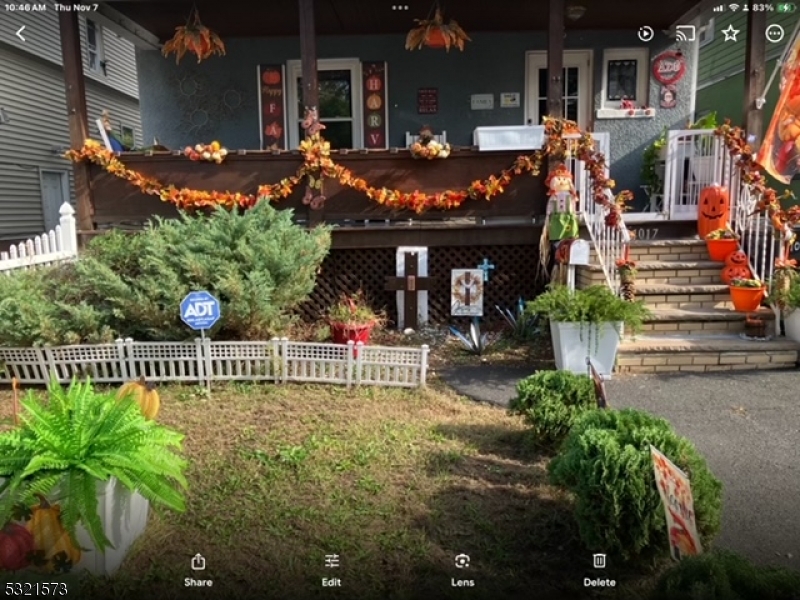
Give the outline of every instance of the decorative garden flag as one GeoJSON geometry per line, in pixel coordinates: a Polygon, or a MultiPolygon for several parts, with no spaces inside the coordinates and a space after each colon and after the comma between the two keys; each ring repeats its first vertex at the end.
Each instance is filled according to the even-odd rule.
{"type": "Polygon", "coordinates": [[[285,96],[285,88],[284,84],[285,74],[283,65],[260,65],[258,71],[259,75],[260,99],[261,149],[265,150],[274,149],[287,149],[286,134],[285,96]]]}
{"type": "Polygon", "coordinates": [[[451,316],[483,317],[484,292],[484,272],[480,269],[454,269],[451,273],[451,316]]]}
{"type": "Polygon", "coordinates": [[[662,453],[654,447],[650,446],[654,467],[656,484],[665,509],[671,556],[676,560],[688,556],[702,553],[702,547],[696,528],[693,500],[689,479],[683,472],[662,453]]]}
{"type": "Polygon", "coordinates": [[[789,184],[794,176],[800,173],[800,36],[796,35],[787,48],[787,57],[782,67],[781,92],[763,142],[756,161],[771,175],[783,184],[789,184]]]}
{"type": "Polygon", "coordinates": [[[388,116],[386,86],[387,82],[387,66],[385,62],[363,62],[362,67],[364,110],[364,147],[368,149],[384,149],[388,147],[388,116]]]}

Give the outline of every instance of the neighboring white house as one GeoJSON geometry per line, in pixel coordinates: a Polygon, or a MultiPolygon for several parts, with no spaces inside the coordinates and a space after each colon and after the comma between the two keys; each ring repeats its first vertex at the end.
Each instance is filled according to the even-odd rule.
{"type": "MultiPolygon", "coordinates": [[[[62,157],[69,144],[69,135],[64,77],[62,65],[58,15],[48,1],[44,12],[3,12],[0,16],[0,243],[27,238],[55,227],[59,219],[59,209],[65,200],[73,201],[71,163],[62,157]],[[23,41],[17,34],[22,26],[23,41]]],[[[87,101],[91,137],[100,139],[94,125],[103,110],[108,110],[115,134],[126,144],[142,145],[135,45],[106,27],[90,12],[79,16],[87,101]]]]}

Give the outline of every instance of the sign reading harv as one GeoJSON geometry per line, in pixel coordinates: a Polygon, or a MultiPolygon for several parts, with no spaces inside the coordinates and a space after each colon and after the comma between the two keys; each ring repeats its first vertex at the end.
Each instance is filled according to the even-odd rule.
{"type": "Polygon", "coordinates": [[[195,291],[189,293],[182,301],[180,307],[181,320],[194,330],[206,330],[211,328],[220,318],[220,304],[219,300],[207,291],[195,291]]]}

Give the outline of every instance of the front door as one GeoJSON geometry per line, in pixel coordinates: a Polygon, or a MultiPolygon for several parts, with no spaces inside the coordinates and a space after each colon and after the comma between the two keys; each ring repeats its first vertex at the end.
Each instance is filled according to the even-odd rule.
{"type": "Polygon", "coordinates": [[[54,230],[60,221],[60,207],[67,201],[68,187],[67,173],[62,171],[41,171],[41,190],[43,215],[45,231],[49,231],[54,230]]]}
{"type": "MultiPolygon", "coordinates": [[[[563,56],[563,114],[565,118],[576,121],[582,130],[590,124],[591,72],[592,50],[566,50],[563,56]]],[[[526,123],[540,126],[543,117],[547,115],[548,73],[546,51],[531,51],[526,54],[526,123]]]]}

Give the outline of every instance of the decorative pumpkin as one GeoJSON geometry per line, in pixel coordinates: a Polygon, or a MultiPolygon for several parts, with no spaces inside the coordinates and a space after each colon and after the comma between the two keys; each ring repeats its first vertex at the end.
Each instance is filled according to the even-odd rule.
{"type": "Polygon", "coordinates": [[[728,223],[730,215],[730,204],[729,193],[726,187],[716,185],[712,185],[702,189],[700,193],[698,207],[698,232],[702,240],[705,239],[707,235],[713,231],[728,227],[728,223]]]}
{"type": "Polygon", "coordinates": [[[160,398],[158,392],[151,384],[147,383],[143,376],[137,381],[131,381],[124,384],[117,393],[118,400],[132,395],[134,399],[140,406],[145,418],[152,420],[157,416],[160,408],[160,398]]]}
{"type": "Polygon", "coordinates": [[[0,532],[0,570],[16,571],[25,568],[30,564],[29,555],[34,549],[34,538],[30,532],[23,526],[15,523],[7,523],[0,532]]]}
{"type": "Polygon", "coordinates": [[[27,529],[32,535],[34,542],[34,547],[44,553],[44,559],[48,561],[50,571],[68,571],[80,562],[82,553],[79,547],[74,544],[69,534],[61,523],[60,505],[50,505],[44,496],[39,495],[40,501],[39,505],[32,507],[31,517],[27,524],[27,529]]]}
{"type": "Polygon", "coordinates": [[[723,283],[728,284],[735,279],[748,279],[752,278],[752,273],[749,267],[749,262],[746,253],[741,250],[737,250],[729,255],[725,261],[726,266],[721,270],[721,278],[723,283]]]}
{"type": "Polygon", "coordinates": [[[276,70],[272,69],[270,70],[266,70],[262,75],[262,80],[264,84],[269,85],[277,85],[281,83],[281,73],[276,70]]]}

